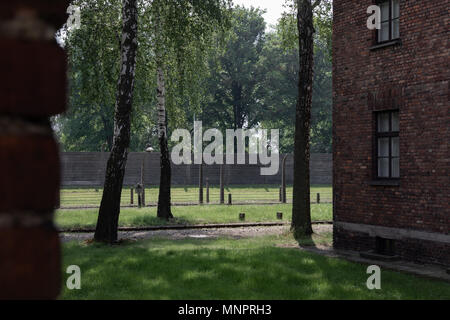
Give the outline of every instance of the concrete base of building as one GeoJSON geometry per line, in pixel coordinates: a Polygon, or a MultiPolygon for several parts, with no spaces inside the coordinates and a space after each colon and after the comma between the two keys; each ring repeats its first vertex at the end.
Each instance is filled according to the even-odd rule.
{"type": "Polygon", "coordinates": [[[373,256],[373,252],[377,253],[377,242],[380,238],[393,240],[394,244],[394,251],[392,254],[403,260],[410,261],[417,263],[430,263],[443,265],[447,270],[450,266],[450,243],[446,242],[448,235],[428,233],[402,229],[381,227],[365,225],[340,223],[334,223],[333,242],[334,248],[340,250],[351,250],[366,253],[372,252],[372,258],[378,260],[382,260],[386,255],[373,256]]]}
{"type": "Polygon", "coordinates": [[[367,265],[376,265],[383,269],[403,272],[427,278],[447,281],[450,282],[450,274],[446,267],[441,265],[417,263],[403,260],[393,261],[383,261],[361,257],[359,252],[350,250],[337,250],[330,247],[328,248],[306,247],[302,247],[299,249],[314,253],[315,253],[329,257],[342,259],[367,265]]]}

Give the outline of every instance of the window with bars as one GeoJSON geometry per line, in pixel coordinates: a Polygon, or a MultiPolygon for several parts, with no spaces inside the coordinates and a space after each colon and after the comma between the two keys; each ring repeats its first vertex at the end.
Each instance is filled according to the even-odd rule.
{"type": "Polygon", "coordinates": [[[377,174],[377,179],[396,179],[400,178],[400,166],[399,159],[400,155],[399,148],[399,111],[387,111],[377,113],[376,120],[376,152],[377,174]]]}
{"type": "Polygon", "coordinates": [[[390,0],[388,1],[380,1],[379,5],[381,10],[381,29],[377,33],[377,42],[382,43],[394,40],[399,39],[400,35],[400,28],[399,24],[400,16],[400,0],[390,0]]]}

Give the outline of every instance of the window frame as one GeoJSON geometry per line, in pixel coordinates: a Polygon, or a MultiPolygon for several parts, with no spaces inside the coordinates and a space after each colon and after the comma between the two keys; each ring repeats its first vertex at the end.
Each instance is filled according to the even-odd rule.
{"type": "Polygon", "coordinates": [[[394,0],[377,0],[376,3],[380,8],[381,10],[381,5],[386,2],[389,2],[389,16],[388,20],[383,21],[379,21],[382,27],[383,23],[389,22],[389,35],[387,40],[380,41],[380,34],[382,30],[383,29],[376,30],[375,44],[380,45],[392,42],[399,41],[400,39],[400,6],[400,0],[398,0],[399,4],[399,14],[397,18],[393,18],[393,10],[394,0]],[[399,28],[398,33],[398,37],[394,38],[393,35],[393,29],[394,21],[397,20],[398,22],[399,28]]]}
{"type": "Polygon", "coordinates": [[[390,110],[385,110],[374,112],[375,120],[374,145],[374,177],[376,181],[399,181],[401,176],[400,163],[400,113],[398,109],[394,109],[390,110]],[[385,132],[379,132],[379,114],[389,114],[389,131],[385,132]],[[389,138],[389,151],[388,156],[379,157],[379,140],[385,138],[389,138]],[[389,165],[389,172],[388,177],[384,177],[379,175],[379,159],[381,158],[388,159],[389,165]],[[392,163],[393,159],[399,159],[399,174],[397,178],[392,175],[392,163]],[[394,138],[398,138],[399,142],[399,152],[398,156],[393,156],[392,141],[394,138]],[[399,126],[398,131],[393,131],[392,125],[393,121],[393,114],[397,113],[398,115],[399,126]]]}

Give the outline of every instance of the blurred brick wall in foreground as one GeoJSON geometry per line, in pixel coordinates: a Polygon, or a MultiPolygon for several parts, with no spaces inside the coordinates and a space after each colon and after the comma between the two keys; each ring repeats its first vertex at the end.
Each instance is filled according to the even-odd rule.
{"type": "Polygon", "coordinates": [[[49,117],[63,112],[66,105],[66,57],[64,51],[57,44],[53,35],[64,23],[67,18],[65,13],[69,1],[61,0],[16,0],[0,2],[0,60],[1,66],[0,91],[0,299],[49,299],[56,298],[60,292],[61,276],[59,237],[53,224],[53,212],[58,200],[60,177],[60,161],[58,148],[49,121],[49,117]]]}

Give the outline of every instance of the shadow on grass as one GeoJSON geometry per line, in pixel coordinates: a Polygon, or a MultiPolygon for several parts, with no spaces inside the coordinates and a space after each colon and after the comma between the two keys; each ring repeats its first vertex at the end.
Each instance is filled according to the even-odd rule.
{"type": "Polygon", "coordinates": [[[80,266],[82,273],[82,289],[71,291],[64,289],[63,298],[68,299],[177,299],[181,300],[198,299],[386,299],[416,299],[439,298],[443,299],[450,297],[450,288],[445,284],[387,271],[383,273],[383,290],[369,291],[366,286],[367,274],[364,266],[336,259],[332,259],[294,249],[284,249],[256,241],[208,240],[194,240],[153,240],[113,247],[98,244],[86,246],[75,243],[66,244],[64,250],[64,267],[74,264],[80,266]]]}
{"type": "Polygon", "coordinates": [[[161,219],[157,217],[149,215],[144,215],[136,217],[135,217],[128,221],[122,224],[125,226],[140,226],[144,227],[147,226],[157,226],[178,225],[191,225],[196,223],[195,221],[188,219],[175,217],[175,218],[169,220],[161,219]]]}
{"type": "MultiPolygon", "coordinates": [[[[310,247],[319,249],[323,249],[324,245],[326,247],[332,247],[333,243],[333,232],[331,231],[322,231],[318,233],[314,232],[313,234],[299,237],[295,239],[295,241],[301,249],[301,247],[310,247]]],[[[290,230],[290,235],[294,238],[293,234],[290,230]]]]}
{"type": "Polygon", "coordinates": [[[296,241],[300,247],[315,247],[316,245],[315,241],[314,240],[314,234],[310,234],[312,235],[307,235],[295,238],[296,241]]]}

